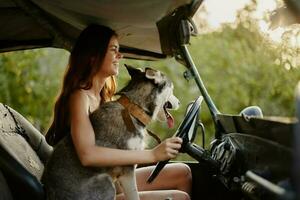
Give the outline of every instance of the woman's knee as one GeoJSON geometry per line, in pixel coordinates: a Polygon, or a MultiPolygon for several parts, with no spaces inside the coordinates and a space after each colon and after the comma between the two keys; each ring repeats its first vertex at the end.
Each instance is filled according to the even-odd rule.
{"type": "Polygon", "coordinates": [[[190,200],[190,197],[188,193],[182,191],[178,191],[174,196],[172,200],[190,200]]]}
{"type": "Polygon", "coordinates": [[[177,173],[177,176],[182,179],[188,181],[186,182],[191,182],[192,180],[192,173],[190,168],[187,164],[183,163],[176,163],[177,167],[176,165],[177,171],[176,169],[177,173]]]}
{"type": "MultiPolygon", "coordinates": [[[[174,178],[174,184],[176,184],[176,186],[175,186],[177,190],[180,190],[187,194],[191,194],[192,190],[192,173],[190,168],[187,164],[181,163],[177,163],[173,165],[176,170],[176,178],[174,178]]],[[[185,199],[190,199],[188,198],[182,198],[185,199]]]]}

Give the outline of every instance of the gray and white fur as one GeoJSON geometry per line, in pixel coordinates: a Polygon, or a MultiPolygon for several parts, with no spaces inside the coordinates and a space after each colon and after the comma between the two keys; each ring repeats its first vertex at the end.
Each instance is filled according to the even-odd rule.
{"type": "MultiPolygon", "coordinates": [[[[135,175],[135,165],[128,166],[106,167],[86,167],[82,166],[76,153],[70,135],[70,134],[57,144],[51,157],[46,166],[42,181],[44,183],[47,195],[47,199],[52,200],[114,200],[116,195],[115,181],[119,181],[127,200],[139,200],[137,189],[135,175]]],[[[133,102],[141,107],[153,120],[157,119],[164,120],[164,113],[163,108],[164,104],[168,102],[171,109],[177,109],[179,102],[177,98],[173,95],[173,84],[166,76],[159,71],[148,68],[143,71],[126,65],[126,67],[131,77],[131,80],[126,87],[121,90],[118,94],[125,95],[133,102]]],[[[124,122],[121,113],[124,108],[118,101],[112,101],[104,104],[89,116],[95,132],[96,145],[106,147],[122,149],[139,150],[143,149],[143,142],[145,126],[131,115],[135,130],[129,132],[124,122]]]]}

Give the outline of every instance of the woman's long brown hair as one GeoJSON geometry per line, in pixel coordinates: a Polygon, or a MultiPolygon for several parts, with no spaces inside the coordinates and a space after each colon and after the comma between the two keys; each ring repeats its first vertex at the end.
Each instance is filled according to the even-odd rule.
{"type": "MultiPolygon", "coordinates": [[[[106,53],[111,37],[117,34],[111,29],[107,27],[99,25],[90,25],[81,33],[70,55],[69,60],[68,67],[64,77],[63,84],[61,92],[56,101],[54,111],[54,119],[46,135],[47,142],[51,145],[55,145],[66,135],[70,132],[69,100],[71,95],[75,90],[82,89],[90,89],[92,86],[92,79],[99,69],[100,68],[106,53]]],[[[101,97],[101,103],[111,100],[111,99],[115,92],[116,86],[115,78],[113,77],[107,80],[103,88],[100,93],[101,97]]]]}

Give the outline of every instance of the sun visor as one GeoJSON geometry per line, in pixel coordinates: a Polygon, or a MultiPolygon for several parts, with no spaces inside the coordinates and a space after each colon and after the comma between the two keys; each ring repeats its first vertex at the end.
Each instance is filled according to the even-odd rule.
{"type": "Polygon", "coordinates": [[[105,25],[111,27],[119,34],[121,50],[127,58],[150,59],[161,59],[167,57],[174,56],[172,43],[176,42],[176,37],[174,37],[178,31],[178,16],[191,19],[196,12],[202,0],[131,0],[72,0],[0,0],[0,24],[3,30],[0,33],[0,52],[46,47],[51,47],[62,48],[70,50],[82,30],[88,25],[93,23],[105,25]],[[173,17],[174,13],[179,13],[175,18],[173,17]],[[184,10],[184,15],[182,15],[182,10],[184,10]]]}
{"type": "Polygon", "coordinates": [[[162,18],[172,12],[179,7],[191,3],[191,0],[163,0],[165,1],[157,0],[146,1],[136,0],[116,0],[112,1],[102,0],[84,0],[86,1],[78,0],[31,0],[37,5],[48,13],[80,30],[82,30],[89,24],[93,23],[102,24],[110,27],[116,31],[120,38],[120,45],[136,49],[141,49],[154,53],[163,54],[160,41],[158,29],[156,23],[162,18]]]}

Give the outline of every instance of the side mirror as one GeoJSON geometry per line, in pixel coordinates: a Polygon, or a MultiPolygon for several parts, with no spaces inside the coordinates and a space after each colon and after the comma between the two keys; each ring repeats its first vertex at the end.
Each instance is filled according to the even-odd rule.
{"type": "Polygon", "coordinates": [[[240,115],[248,117],[261,117],[262,119],[263,115],[261,108],[257,106],[251,106],[244,108],[240,113],[240,115]]]}

